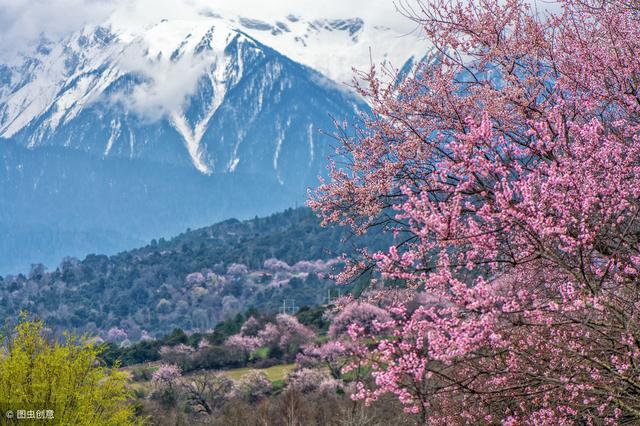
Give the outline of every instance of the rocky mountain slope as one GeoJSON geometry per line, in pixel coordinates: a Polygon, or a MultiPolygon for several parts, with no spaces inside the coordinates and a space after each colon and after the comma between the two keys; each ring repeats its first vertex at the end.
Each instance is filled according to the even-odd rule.
{"type": "Polygon", "coordinates": [[[401,64],[416,57],[421,48],[389,34],[390,28],[369,25],[361,19],[306,19],[292,15],[270,22],[198,9],[190,15],[151,21],[124,19],[120,10],[102,24],[88,26],[62,40],[41,40],[33,50],[0,65],[0,229],[8,229],[0,246],[0,273],[24,270],[34,261],[54,264],[65,255],[81,255],[90,251],[111,253],[159,235],[165,236],[228,217],[248,217],[303,203],[307,188],[316,185],[334,148],[334,140],[325,134],[334,128],[333,119],[353,121],[358,114],[367,111],[367,106],[341,82],[349,78],[352,65],[362,65],[368,56],[367,43],[389,51],[385,56],[401,64]]]}

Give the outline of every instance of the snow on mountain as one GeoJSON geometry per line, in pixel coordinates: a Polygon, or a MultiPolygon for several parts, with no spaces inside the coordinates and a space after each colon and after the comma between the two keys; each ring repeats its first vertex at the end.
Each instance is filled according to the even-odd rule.
{"type": "Polygon", "coordinates": [[[262,5],[255,5],[251,2],[217,0],[213,7],[211,1],[195,0],[180,3],[180,7],[171,7],[160,0],[158,10],[150,11],[148,2],[138,0],[129,8],[120,8],[104,23],[125,39],[133,38],[162,19],[174,20],[220,22],[242,31],[261,42],[296,61],[317,70],[338,83],[351,82],[353,75],[352,69],[367,69],[373,63],[387,62],[399,68],[411,57],[422,58],[429,44],[415,31],[415,26],[394,10],[393,1],[369,1],[368,9],[379,9],[383,17],[374,18],[365,7],[350,7],[343,8],[339,13],[330,6],[297,4],[292,13],[282,13],[277,1],[262,5]],[[269,9],[269,14],[260,9],[269,9]],[[396,21],[403,21],[399,27],[396,21]]]}
{"type": "MultiPolygon", "coordinates": [[[[292,15],[270,22],[233,15],[222,15],[206,10],[198,10],[188,19],[166,19],[150,24],[143,21],[132,23],[115,13],[104,25],[87,27],[60,43],[43,41],[32,54],[27,56],[20,66],[0,66],[0,137],[9,138],[15,137],[31,148],[60,139],[58,129],[70,123],[84,111],[98,103],[122,106],[122,115],[111,118],[107,124],[110,130],[100,151],[111,156],[116,141],[126,138],[130,157],[136,157],[140,151],[134,142],[141,143],[135,130],[123,123],[133,121],[131,115],[141,120],[136,126],[164,119],[179,134],[194,167],[204,173],[212,173],[213,167],[202,147],[202,139],[229,91],[245,76],[244,53],[230,54],[232,41],[246,45],[247,51],[264,52],[266,46],[339,82],[346,82],[352,78],[352,67],[366,69],[372,58],[369,47],[374,46],[386,60],[399,67],[425,50],[420,41],[410,42],[384,27],[367,25],[362,19],[320,19],[308,20],[292,15]],[[194,109],[192,96],[199,97],[198,112],[187,111],[188,104],[194,109]],[[113,90],[118,84],[123,85],[119,90],[113,90]]],[[[83,134],[66,134],[67,140],[56,142],[65,146],[75,145],[83,134]]],[[[235,171],[238,158],[228,158],[227,171],[235,171]]],[[[259,92],[255,100],[260,108],[263,99],[259,92]]],[[[333,85],[334,90],[345,90],[340,85],[333,85]]],[[[143,143],[150,135],[141,135],[143,143]]]]}
{"type": "Polygon", "coordinates": [[[331,79],[340,83],[350,83],[353,78],[353,69],[366,70],[373,63],[386,62],[400,69],[409,58],[421,58],[425,53],[426,43],[413,35],[394,32],[391,28],[377,25],[370,25],[360,18],[330,19],[315,19],[309,20],[293,15],[288,15],[283,19],[269,22],[239,17],[238,21],[241,28],[249,34],[293,59],[318,70],[331,79]]]}
{"type": "Polygon", "coordinates": [[[366,69],[372,61],[386,60],[397,67],[424,55],[424,44],[389,29],[368,24],[365,19],[305,18],[286,14],[280,19],[262,20],[195,7],[190,9],[185,2],[180,14],[158,19],[147,17],[149,9],[133,10],[121,7],[103,23],[88,25],[60,40],[41,39],[29,52],[0,64],[0,189],[0,225],[17,232],[7,236],[4,247],[26,247],[17,258],[8,248],[0,257],[7,259],[2,269],[14,271],[41,260],[60,259],[63,255],[121,250],[136,242],[174,234],[189,226],[200,226],[229,217],[246,217],[273,212],[304,201],[307,188],[318,184],[318,176],[326,173],[327,157],[335,152],[334,140],[323,132],[333,130],[333,118],[351,120],[368,106],[342,83],[351,79],[352,66],[366,69]]]}

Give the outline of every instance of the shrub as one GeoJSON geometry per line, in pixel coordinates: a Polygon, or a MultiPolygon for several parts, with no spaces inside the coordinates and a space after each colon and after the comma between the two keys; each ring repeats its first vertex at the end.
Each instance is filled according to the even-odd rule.
{"type": "Polygon", "coordinates": [[[194,412],[209,415],[211,415],[221,409],[231,396],[234,387],[233,381],[224,375],[220,374],[209,375],[201,376],[183,383],[183,392],[188,405],[194,412]]]}
{"type": "Polygon", "coordinates": [[[271,382],[263,371],[252,370],[241,379],[237,383],[234,394],[238,398],[251,403],[254,403],[269,395],[272,391],[273,387],[271,382]]]}
{"type": "Polygon", "coordinates": [[[153,373],[151,381],[155,388],[152,397],[159,400],[164,406],[174,406],[177,400],[177,390],[178,382],[182,375],[181,370],[177,365],[171,364],[163,364],[153,373]]]}
{"type": "Polygon", "coordinates": [[[56,423],[63,424],[90,425],[128,425],[134,423],[134,412],[128,401],[131,395],[126,387],[126,374],[117,370],[101,367],[98,361],[99,349],[83,340],[68,336],[63,342],[45,339],[43,323],[39,321],[29,321],[24,315],[12,331],[1,340],[4,352],[0,358],[0,394],[6,403],[15,408],[26,408],[52,401],[53,406],[37,407],[37,409],[53,409],[56,423]]]}
{"type": "Polygon", "coordinates": [[[368,333],[377,333],[380,331],[373,326],[377,323],[380,324],[389,321],[391,318],[388,312],[378,307],[368,303],[359,302],[347,305],[333,320],[329,329],[329,335],[336,337],[345,335],[352,324],[356,324],[361,327],[363,332],[368,333]]]}

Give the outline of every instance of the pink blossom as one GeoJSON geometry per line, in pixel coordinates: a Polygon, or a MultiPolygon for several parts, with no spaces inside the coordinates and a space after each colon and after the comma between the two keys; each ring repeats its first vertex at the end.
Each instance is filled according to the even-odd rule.
{"type": "Polygon", "coordinates": [[[238,334],[230,337],[225,341],[225,346],[238,350],[247,354],[254,351],[262,345],[262,341],[259,337],[245,336],[238,334]]]}
{"type": "Polygon", "coordinates": [[[227,271],[227,275],[238,276],[246,275],[248,274],[248,270],[247,266],[243,264],[233,263],[228,266],[227,271]]]}
{"type": "Polygon", "coordinates": [[[267,396],[271,393],[273,387],[271,382],[263,371],[256,370],[252,370],[239,380],[236,384],[234,391],[234,396],[245,400],[251,403],[254,403],[267,396]]]}
{"type": "Polygon", "coordinates": [[[333,319],[329,331],[330,336],[339,336],[345,334],[351,324],[357,324],[362,327],[362,333],[377,334],[380,327],[384,328],[384,324],[388,322],[391,318],[388,312],[378,307],[368,303],[356,302],[348,305],[333,319]]]}
{"type": "Polygon", "coordinates": [[[162,387],[174,387],[175,385],[182,375],[181,370],[177,365],[171,364],[163,364],[153,373],[151,381],[155,384],[162,387]]]}
{"type": "Polygon", "coordinates": [[[200,284],[206,281],[205,277],[202,273],[198,272],[193,272],[195,273],[188,274],[185,279],[185,282],[190,285],[196,284],[200,284]]]}
{"type": "Polygon", "coordinates": [[[255,317],[251,316],[245,322],[242,326],[240,332],[244,336],[256,336],[260,329],[260,323],[255,317]]]}
{"type": "Polygon", "coordinates": [[[290,271],[291,267],[285,262],[275,258],[269,258],[271,259],[267,259],[264,263],[264,268],[267,270],[272,271],[270,272],[290,271]]]}
{"type": "Polygon", "coordinates": [[[128,336],[126,332],[121,328],[115,327],[113,327],[108,330],[107,334],[107,338],[106,340],[112,343],[122,343],[126,338],[127,340],[128,336]]]}
{"type": "Polygon", "coordinates": [[[294,371],[289,374],[287,378],[287,387],[301,393],[311,393],[317,391],[329,393],[334,393],[341,387],[341,383],[337,380],[327,376],[322,370],[316,369],[303,368],[294,371]]]}
{"type": "Polygon", "coordinates": [[[353,132],[338,128],[339,160],[333,163],[330,180],[313,193],[309,204],[322,216],[323,222],[347,225],[360,235],[382,226],[396,237],[394,246],[349,261],[340,279],[356,278],[365,268],[373,267],[381,282],[401,282],[409,289],[431,295],[431,301],[395,302],[385,306],[384,321],[345,321],[337,315],[331,333],[350,337],[355,365],[369,364],[374,384],[359,383],[354,398],[370,403],[384,394],[393,394],[409,412],[418,414],[425,424],[478,424],[491,423],[553,425],[639,423],[640,330],[639,323],[640,246],[640,24],[637,4],[618,1],[562,0],[557,11],[541,17],[529,3],[518,0],[426,0],[405,9],[433,45],[433,55],[405,79],[388,69],[390,84],[383,83],[375,67],[360,76],[359,90],[373,110],[353,132]]]}
{"type": "Polygon", "coordinates": [[[297,363],[304,367],[327,367],[333,378],[340,379],[343,367],[349,362],[350,349],[347,343],[332,340],[320,346],[310,345],[304,347],[302,352],[297,357],[297,363]]]}

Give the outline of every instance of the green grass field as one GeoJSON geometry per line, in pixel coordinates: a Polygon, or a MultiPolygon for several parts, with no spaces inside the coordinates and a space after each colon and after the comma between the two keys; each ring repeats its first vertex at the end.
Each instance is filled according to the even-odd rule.
{"type": "MultiPolygon", "coordinates": [[[[214,372],[224,374],[232,380],[237,381],[253,370],[264,372],[272,383],[275,389],[281,389],[285,385],[284,381],[289,373],[296,368],[296,364],[282,364],[263,369],[247,368],[249,367],[226,370],[218,370],[214,372]]],[[[150,381],[146,379],[139,379],[130,383],[130,387],[135,393],[143,396],[149,394],[152,390],[152,386],[150,381]]],[[[155,371],[160,364],[160,361],[143,365],[136,365],[121,369],[131,374],[134,369],[144,368],[150,370],[149,377],[151,372],[155,371]]],[[[213,373],[213,370],[209,371],[199,371],[187,374],[185,378],[194,378],[203,375],[213,373]]]]}
{"type": "MultiPolygon", "coordinates": [[[[274,366],[264,369],[257,369],[257,370],[265,373],[269,379],[273,382],[277,381],[284,380],[290,371],[291,372],[296,366],[296,364],[284,364],[274,366]]],[[[237,368],[239,369],[234,369],[222,371],[222,373],[226,375],[233,380],[239,380],[249,372],[256,369],[248,368],[237,368]]]]}

